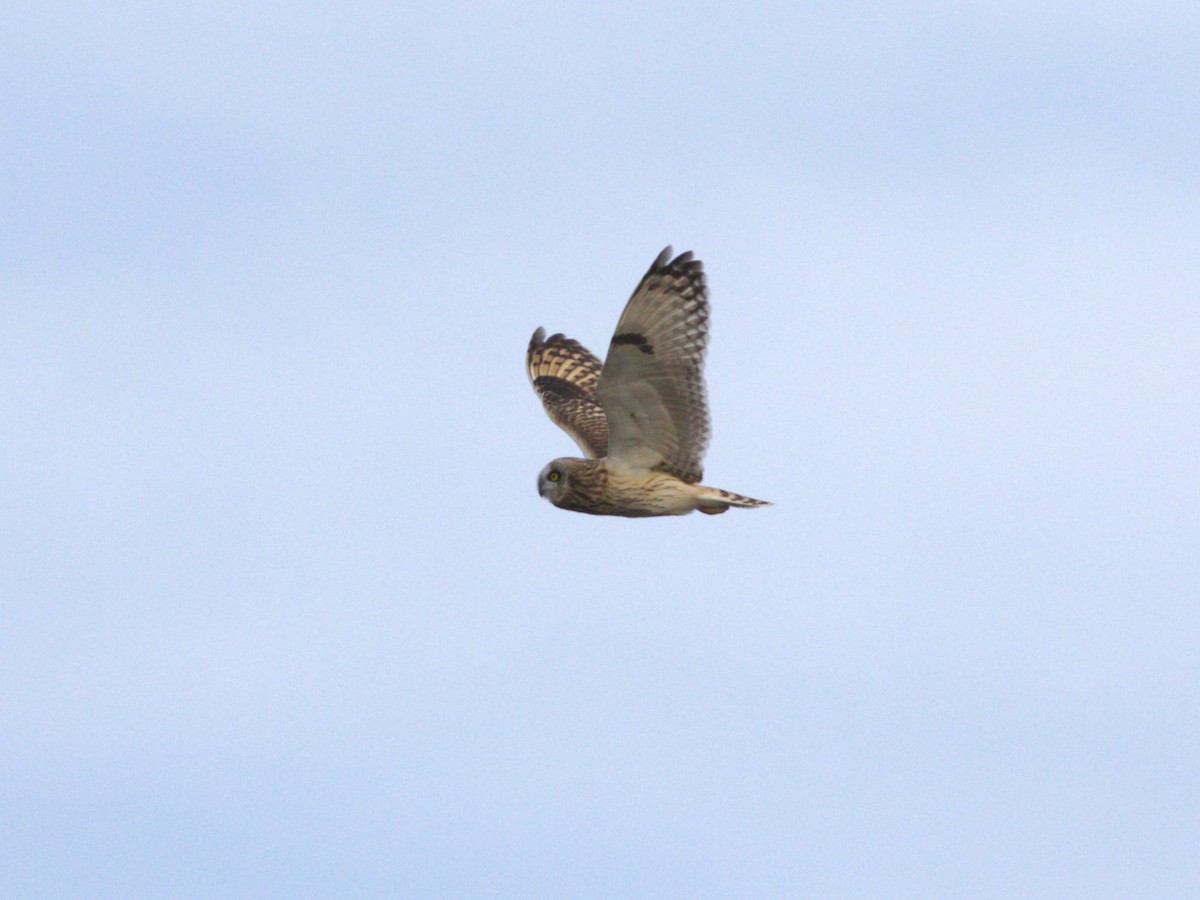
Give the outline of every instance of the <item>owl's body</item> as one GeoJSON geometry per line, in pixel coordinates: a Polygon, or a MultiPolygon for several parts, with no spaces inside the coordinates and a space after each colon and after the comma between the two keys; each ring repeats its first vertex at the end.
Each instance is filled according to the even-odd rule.
{"type": "Polygon", "coordinates": [[[681,515],[697,510],[709,514],[719,514],[731,506],[750,507],[769,505],[765,502],[708,486],[687,483],[668,473],[636,469],[630,470],[615,466],[605,459],[560,458],[549,463],[538,477],[539,493],[560,508],[589,514],[634,517],[681,515]]]}
{"type": "Polygon", "coordinates": [[[560,508],[592,514],[634,517],[681,515],[697,509],[706,514],[722,513],[732,506],[753,508],[769,503],[699,484],[711,429],[702,367],[707,346],[709,308],[702,264],[688,252],[672,259],[669,247],[661,253],[634,292],[619,321],[604,364],[580,344],[557,333],[547,339],[540,328],[533,334],[527,353],[527,368],[533,385],[551,419],[569,433],[589,458],[560,458],[545,466],[538,478],[539,493],[560,508]]]}

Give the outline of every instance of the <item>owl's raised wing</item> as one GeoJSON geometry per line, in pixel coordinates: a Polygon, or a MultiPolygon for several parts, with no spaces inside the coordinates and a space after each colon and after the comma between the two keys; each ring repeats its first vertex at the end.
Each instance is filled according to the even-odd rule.
{"type": "Polygon", "coordinates": [[[538,328],[532,336],[527,352],[527,368],[531,382],[550,418],[573,438],[585,455],[593,459],[606,456],[608,443],[608,428],[604,410],[595,395],[601,368],[601,361],[578,342],[559,333],[546,338],[544,328],[538,328]]]}
{"type": "Polygon", "coordinates": [[[701,262],[688,252],[672,259],[672,249],[668,246],[656,259],[632,295],[619,320],[597,386],[596,395],[608,419],[608,458],[618,464],[667,472],[689,483],[697,483],[702,476],[702,462],[711,434],[703,366],[707,345],[709,311],[706,280],[701,262]]]}

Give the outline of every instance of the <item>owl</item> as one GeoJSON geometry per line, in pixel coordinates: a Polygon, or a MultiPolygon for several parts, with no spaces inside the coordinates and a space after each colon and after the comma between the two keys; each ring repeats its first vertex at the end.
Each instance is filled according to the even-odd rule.
{"type": "Polygon", "coordinates": [[[703,456],[710,440],[710,421],[702,366],[707,348],[709,309],[703,264],[689,252],[674,257],[669,246],[656,259],[634,291],[619,320],[603,363],[577,341],[537,328],[529,343],[526,360],[529,378],[549,417],[573,438],[587,458],[556,458],[538,475],[538,493],[559,508],[596,515],[643,517],[687,514],[694,510],[714,516],[732,507],[754,508],[770,503],[701,484],[703,456]]]}

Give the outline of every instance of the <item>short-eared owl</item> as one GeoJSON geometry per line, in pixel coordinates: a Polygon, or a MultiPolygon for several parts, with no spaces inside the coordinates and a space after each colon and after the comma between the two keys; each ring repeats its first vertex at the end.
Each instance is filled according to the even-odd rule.
{"type": "Polygon", "coordinates": [[[707,344],[709,309],[703,264],[689,252],[674,258],[669,246],[656,259],[631,296],[619,320],[604,363],[576,341],[557,333],[546,339],[544,328],[535,330],[527,350],[527,367],[532,384],[551,419],[572,437],[588,458],[561,458],[550,462],[538,476],[538,492],[557,507],[591,514],[636,517],[686,514],[695,509],[707,514],[721,514],[731,506],[754,508],[769,503],[701,484],[703,457],[711,435],[703,367],[707,344]]]}

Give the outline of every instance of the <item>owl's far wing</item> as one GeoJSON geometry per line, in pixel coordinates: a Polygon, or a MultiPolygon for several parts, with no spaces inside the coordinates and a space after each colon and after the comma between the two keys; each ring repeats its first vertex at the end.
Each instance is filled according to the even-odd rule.
{"type": "Polygon", "coordinates": [[[530,339],[526,360],[530,380],[550,419],[570,435],[587,457],[598,458],[607,455],[608,430],[605,412],[596,397],[596,389],[601,369],[601,361],[578,342],[559,333],[546,338],[544,328],[538,328],[530,339]]]}
{"type": "Polygon", "coordinates": [[[668,246],[656,259],[632,295],[618,322],[597,386],[597,396],[608,418],[608,456],[611,461],[635,467],[665,471],[689,483],[697,483],[702,476],[702,462],[711,434],[703,367],[707,345],[709,310],[703,264],[689,252],[672,259],[672,249],[668,246]]]}

